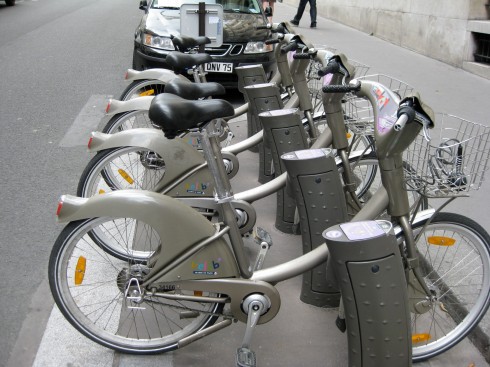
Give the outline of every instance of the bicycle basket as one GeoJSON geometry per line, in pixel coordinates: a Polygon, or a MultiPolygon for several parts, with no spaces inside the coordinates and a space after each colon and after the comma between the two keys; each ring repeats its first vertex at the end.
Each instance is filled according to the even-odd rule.
{"type": "MultiPolygon", "coordinates": [[[[351,93],[346,95],[344,110],[345,122],[349,130],[358,135],[374,135],[374,118],[371,104],[367,99],[358,97],[351,93]]],[[[356,78],[362,82],[362,80],[366,80],[378,82],[397,94],[400,99],[402,99],[413,92],[414,88],[404,82],[386,75],[380,74],[376,74],[374,75],[368,75],[356,78]]]]}
{"type": "Polygon", "coordinates": [[[490,128],[452,115],[444,114],[439,116],[439,121],[434,129],[430,131],[431,141],[427,141],[422,132],[411,145],[404,154],[406,186],[407,190],[415,190],[428,197],[442,197],[465,196],[471,190],[479,189],[484,179],[484,174],[487,169],[490,151],[490,128]]]}

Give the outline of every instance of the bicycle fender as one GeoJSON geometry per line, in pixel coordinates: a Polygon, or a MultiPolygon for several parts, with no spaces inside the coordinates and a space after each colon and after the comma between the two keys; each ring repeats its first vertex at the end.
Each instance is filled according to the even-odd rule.
{"type": "Polygon", "coordinates": [[[185,195],[212,196],[213,184],[213,179],[209,171],[206,167],[206,163],[202,154],[195,149],[192,145],[180,138],[170,139],[166,139],[161,130],[146,128],[128,130],[113,134],[106,134],[99,132],[92,132],[88,152],[96,152],[101,150],[128,147],[132,147],[145,148],[156,153],[165,160],[165,173],[155,190],[159,191],[183,177],[183,173],[188,172],[197,171],[181,182],[178,187],[174,188],[172,192],[166,190],[165,194],[185,195]],[[197,191],[192,193],[189,190],[197,191]],[[197,168],[201,166],[201,170],[197,168]],[[189,189],[185,189],[188,185],[189,189]]]}
{"type": "Polygon", "coordinates": [[[142,71],[138,71],[133,69],[128,69],[126,75],[126,81],[132,81],[146,79],[150,79],[158,80],[164,82],[168,82],[176,78],[181,79],[185,81],[192,82],[184,76],[177,74],[170,70],[161,68],[154,68],[148,69],[142,71]]]}
{"type": "MultiPolygon", "coordinates": [[[[118,218],[131,218],[151,226],[158,234],[165,247],[165,251],[162,251],[162,259],[158,258],[158,263],[170,262],[187,249],[204,240],[215,235],[218,231],[213,224],[195,210],[177,200],[167,196],[143,190],[121,190],[86,198],[81,198],[70,195],[63,195],[60,199],[58,206],[57,222],[63,223],[97,217],[118,218]]],[[[219,237],[207,246],[218,247],[223,252],[223,246],[228,247],[223,238],[219,237]]],[[[230,254],[223,254],[228,262],[233,265],[229,258],[230,254]]],[[[236,264],[231,268],[233,275],[236,275],[236,264]]]]}
{"type": "Polygon", "coordinates": [[[131,99],[126,101],[122,101],[114,99],[110,99],[107,106],[106,111],[106,115],[114,115],[120,113],[131,111],[148,111],[152,100],[153,100],[154,96],[142,96],[144,97],[139,97],[131,99]]]}

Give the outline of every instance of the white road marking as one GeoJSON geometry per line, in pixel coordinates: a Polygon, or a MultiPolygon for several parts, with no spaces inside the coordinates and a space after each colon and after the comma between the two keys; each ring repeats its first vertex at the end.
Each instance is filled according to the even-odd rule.
{"type": "Polygon", "coordinates": [[[92,131],[97,130],[99,123],[105,114],[105,110],[108,100],[113,96],[105,95],[92,95],[75,119],[75,120],[59,144],[60,147],[69,147],[82,146],[87,144],[89,137],[89,135],[92,131]]]}

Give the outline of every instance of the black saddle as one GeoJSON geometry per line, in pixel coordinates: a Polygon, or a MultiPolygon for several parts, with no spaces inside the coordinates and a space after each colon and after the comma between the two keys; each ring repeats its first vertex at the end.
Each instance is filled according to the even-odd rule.
{"type": "Polygon", "coordinates": [[[225,94],[226,90],[221,84],[212,82],[202,83],[193,83],[181,80],[182,79],[173,79],[165,85],[164,92],[174,94],[186,99],[192,100],[216,96],[225,94]]]}
{"type": "Polygon", "coordinates": [[[171,35],[170,38],[176,49],[182,52],[188,51],[198,46],[205,45],[211,43],[211,41],[208,37],[202,36],[196,37],[196,38],[185,36],[179,35],[181,36],[175,36],[171,35]]]}
{"type": "Polygon", "coordinates": [[[219,99],[193,100],[187,100],[176,95],[168,93],[163,93],[154,97],[150,105],[149,113],[149,117],[155,126],[162,129],[166,137],[170,139],[174,138],[179,134],[189,129],[202,127],[205,124],[213,119],[231,116],[234,114],[234,108],[229,102],[219,99]]]}
{"type": "Polygon", "coordinates": [[[190,68],[197,65],[201,65],[213,61],[212,57],[208,54],[204,53],[188,54],[182,53],[178,51],[172,51],[167,55],[165,60],[168,65],[175,71],[184,70],[182,69],[190,68]]]}

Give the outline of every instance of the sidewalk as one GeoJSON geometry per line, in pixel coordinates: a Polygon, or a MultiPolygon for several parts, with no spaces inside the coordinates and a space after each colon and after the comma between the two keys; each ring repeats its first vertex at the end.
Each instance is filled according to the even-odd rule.
{"type": "MultiPolygon", "coordinates": [[[[488,123],[488,109],[481,103],[489,103],[490,81],[390,44],[342,25],[320,18],[316,29],[309,29],[309,13],[305,12],[302,24],[297,30],[317,46],[324,45],[341,51],[351,58],[371,66],[370,73],[382,73],[404,81],[415,87],[436,112],[449,112],[480,123],[488,123]]],[[[257,355],[258,366],[308,366],[314,367],[347,366],[347,343],[345,334],[340,333],[335,326],[336,310],[324,309],[302,303],[299,299],[302,278],[296,277],[277,286],[282,298],[281,310],[274,320],[258,327],[254,335],[252,346],[257,355]]],[[[43,367],[64,365],[81,366],[145,367],[156,366],[197,366],[201,367],[234,366],[235,349],[240,345],[244,335],[245,325],[238,323],[179,350],[164,355],[150,356],[131,356],[114,353],[91,342],[80,335],[54,309],[34,365],[43,367]]],[[[253,203],[257,210],[257,224],[271,233],[274,243],[266,260],[265,266],[270,266],[292,259],[302,253],[301,236],[283,234],[274,228],[276,199],[272,196],[253,203]]],[[[415,365],[421,367],[455,366],[462,367],[474,366],[479,367],[490,366],[467,339],[441,356],[415,365]]],[[[488,201],[489,186],[487,182],[480,191],[474,193],[470,199],[459,200],[448,209],[462,213],[478,221],[490,232],[490,220],[482,204],[488,201]]],[[[258,153],[245,152],[239,155],[240,169],[232,183],[235,193],[259,185],[257,181],[258,153]]],[[[276,1],[274,21],[291,20],[296,9],[276,1]]],[[[231,125],[238,140],[245,138],[246,121],[241,118],[231,125]]]]}

